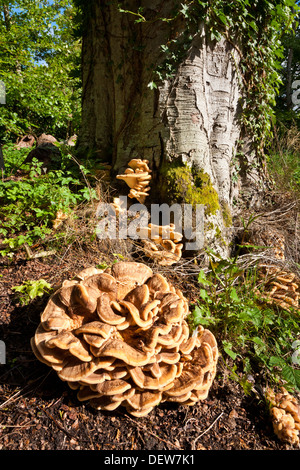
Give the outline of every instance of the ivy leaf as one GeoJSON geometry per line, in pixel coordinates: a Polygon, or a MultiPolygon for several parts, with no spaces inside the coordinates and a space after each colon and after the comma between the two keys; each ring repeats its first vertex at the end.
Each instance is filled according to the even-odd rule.
{"type": "Polygon", "coordinates": [[[155,82],[154,81],[150,81],[152,82],[149,82],[147,86],[148,86],[148,88],[152,89],[150,90],[157,89],[157,86],[155,82]]]}
{"type": "Polygon", "coordinates": [[[180,11],[186,19],[187,18],[189,17],[188,10],[189,12],[189,6],[184,4],[181,4],[182,8],[180,11]]]}
{"type": "Polygon", "coordinates": [[[228,19],[224,13],[220,11],[218,13],[218,17],[221,22],[225,25],[229,24],[228,23],[228,19]]]}

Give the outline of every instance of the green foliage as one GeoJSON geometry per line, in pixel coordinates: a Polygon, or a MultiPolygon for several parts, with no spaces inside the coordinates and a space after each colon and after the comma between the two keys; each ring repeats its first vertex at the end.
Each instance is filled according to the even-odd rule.
{"type": "Polygon", "coordinates": [[[47,282],[47,281],[43,279],[37,280],[27,280],[21,285],[15,286],[11,289],[19,294],[19,300],[22,305],[26,305],[30,303],[30,301],[38,297],[42,297],[46,293],[48,293],[51,288],[51,284],[47,282]]]}
{"type": "MultiPolygon", "coordinates": [[[[237,258],[225,260],[211,253],[210,264],[210,269],[207,273],[200,271],[198,278],[200,289],[200,298],[189,318],[190,328],[194,329],[199,325],[211,329],[215,334],[218,340],[224,360],[228,357],[243,364],[242,384],[247,387],[246,375],[251,372],[263,369],[266,380],[270,382],[287,381],[287,386],[300,391],[300,370],[296,369],[292,362],[292,344],[299,334],[299,319],[294,311],[268,307],[262,304],[254,293],[253,289],[255,284],[255,271],[247,273],[240,269],[237,262],[237,258]]],[[[232,372],[237,370],[236,364],[232,372]]]]}
{"type": "MultiPolygon", "coordinates": [[[[0,182],[0,235],[4,238],[2,242],[6,247],[0,254],[4,256],[16,250],[25,243],[29,246],[33,245],[37,240],[42,240],[52,232],[52,223],[56,218],[58,211],[68,214],[80,203],[96,198],[95,190],[90,185],[88,179],[90,172],[84,165],[78,163],[69,151],[61,146],[61,155],[58,159],[56,169],[52,169],[45,174],[42,170],[42,163],[35,160],[31,164],[23,165],[22,170],[26,173],[22,178],[14,177],[0,182]]],[[[10,144],[3,148],[7,168],[12,173],[20,164],[26,153],[24,149],[19,156],[10,144]]]]}
{"type": "Polygon", "coordinates": [[[273,145],[269,148],[268,163],[268,169],[270,176],[276,183],[276,188],[284,192],[289,191],[293,192],[295,198],[299,198],[300,188],[300,134],[299,127],[294,123],[292,126],[288,127],[282,124],[277,126],[276,140],[273,141],[273,145]]]}
{"type": "Polygon", "coordinates": [[[299,193],[300,187],[300,168],[299,155],[292,152],[286,152],[284,153],[275,153],[271,155],[271,160],[269,163],[270,173],[276,180],[277,187],[281,186],[286,190],[291,190],[299,193]]]}
{"type": "Polygon", "coordinates": [[[14,140],[18,136],[28,133],[39,134],[43,132],[52,134],[60,138],[65,138],[67,133],[72,133],[77,130],[80,118],[80,87],[81,83],[77,71],[80,55],[80,42],[74,39],[72,33],[72,22],[74,13],[71,1],[67,0],[34,2],[29,0],[15,0],[11,1],[1,0],[0,5],[0,44],[1,48],[0,65],[0,79],[6,86],[6,104],[0,106],[0,132],[4,141],[14,140]]]}

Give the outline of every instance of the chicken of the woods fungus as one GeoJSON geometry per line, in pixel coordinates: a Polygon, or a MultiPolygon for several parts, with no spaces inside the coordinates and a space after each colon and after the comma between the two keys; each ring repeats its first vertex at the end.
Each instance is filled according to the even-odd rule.
{"type": "Polygon", "coordinates": [[[142,205],[144,203],[146,198],[149,194],[150,187],[149,183],[151,179],[151,171],[148,165],[149,161],[140,159],[133,159],[128,163],[128,167],[123,174],[117,175],[116,178],[124,181],[129,186],[130,190],[128,197],[137,199],[142,205]]]}
{"type": "Polygon", "coordinates": [[[146,256],[154,260],[156,260],[159,265],[164,266],[172,265],[180,260],[182,253],[183,244],[179,243],[182,238],[182,234],[175,231],[175,225],[171,223],[170,225],[162,226],[149,223],[147,227],[141,227],[137,229],[137,233],[139,236],[143,245],[143,249],[146,256]]]}
{"type": "MultiPolygon", "coordinates": [[[[263,261],[258,263],[257,269],[260,282],[264,287],[262,293],[256,286],[253,291],[263,300],[270,304],[274,304],[279,306],[284,309],[294,309],[299,310],[300,286],[300,279],[296,274],[289,270],[284,269],[280,264],[265,262],[263,261]]],[[[274,260],[278,260],[279,263],[285,260],[285,238],[283,234],[277,232],[273,229],[267,228],[256,235],[250,242],[254,244],[268,247],[268,249],[274,260]]]]}
{"type": "Polygon", "coordinates": [[[300,429],[300,405],[295,397],[293,397],[283,386],[280,393],[276,393],[271,389],[267,389],[266,397],[270,405],[270,412],[274,431],[280,440],[291,445],[299,445],[300,443],[299,435],[300,429]]]}
{"type": "MultiPolygon", "coordinates": [[[[276,304],[285,309],[293,308],[299,311],[299,299],[300,293],[299,291],[300,281],[296,274],[290,271],[283,270],[281,267],[273,265],[261,265],[259,268],[259,275],[264,284],[264,292],[260,293],[260,297],[270,304],[276,304]]],[[[255,292],[258,292],[257,287],[255,292]]]]}
{"type": "Polygon", "coordinates": [[[121,405],[134,417],[146,416],[157,404],[167,401],[190,405],[206,398],[215,376],[218,357],[218,349],[215,337],[210,331],[201,327],[190,334],[187,318],[189,311],[187,299],[159,273],[155,273],[145,264],[133,262],[119,262],[104,271],[89,268],[80,273],[72,280],[64,281],[62,285],[50,298],[41,316],[40,323],[31,342],[33,351],[38,359],[54,369],[59,377],[75,390],[80,401],[88,400],[92,407],[101,410],[114,410],[121,405]]]}

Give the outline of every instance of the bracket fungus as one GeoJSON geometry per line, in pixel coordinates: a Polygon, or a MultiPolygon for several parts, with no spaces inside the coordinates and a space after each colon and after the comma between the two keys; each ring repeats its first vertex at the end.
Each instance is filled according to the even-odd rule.
{"type": "Polygon", "coordinates": [[[280,440],[292,445],[300,445],[300,440],[299,436],[300,428],[300,405],[294,397],[283,387],[282,387],[280,392],[276,394],[273,390],[269,389],[267,390],[266,397],[270,404],[270,412],[274,431],[280,440]]]}
{"type": "Polygon", "coordinates": [[[143,248],[146,255],[150,258],[157,261],[159,265],[168,266],[173,264],[179,261],[182,255],[183,244],[179,243],[182,238],[182,234],[178,232],[175,232],[175,225],[171,223],[170,225],[162,226],[149,223],[147,227],[142,227],[137,229],[137,232],[140,237],[143,244],[143,248]]]}
{"type": "Polygon", "coordinates": [[[114,209],[117,216],[122,213],[126,213],[127,209],[127,207],[124,203],[119,197],[115,197],[114,199],[113,197],[113,201],[111,204],[114,209]]]}
{"type": "Polygon", "coordinates": [[[149,161],[140,159],[133,159],[128,163],[128,167],[123,174],[117,175],[116,179],[124,180],[129,187],[130,191],[128,196],[131,198],[136,198],[142,205],[145,201],[145,199],[149,194],[149,189],[150,191],[149,183],[151,179],[151,171],[148,165],[149,161]]]}
{"type": "Polygon", "coordinates": [[[215,337],[209,330],[199,327],[191,336],[187,320],[189,311],[188,302],[183,293],[172,285],[160,273],[155,273],[145,264],[133,262],[120,262],[103,271],[90,268],[78,274],[72,281],[64,281],[63,285],[51,296],[41,316],[40,323],[31,341],[32,349],[38,359],[54,369],[62,381],[66,381],[71,388],[77,391],[77,396],[80,401],[89,401],[94,408],[102,410],[113,410],[120,406],[124,407],[131,415],[138,417],[147,415],[160,402],[168,401],[191,405],[206,398],[215,376],[218,357],[218,349],[215,337]]]}
{"type": "Polygon", "coordinates": [[[262,246],[268,246],[273,256],[278,262],[270,263],[258,262],[258,271],[259,277],[264,287],[263,292],[260,292],[256,286],[255,293],[259,295],[260,298],[270,304],[277,305],[282,308],[288,310],[292,308],[299,310],[300,280],[296,274],[289,270],[284,269],[282,265],[285,258],[285,239],[284,235],[269,228],[257,235],[258,239],[254,239],[254,244],[262,244],[262,246]]]}
{"type": "Polygon", "coordinates": [[[262,299],[266,300],[267,303],[276,304],[285,309],[293,308],[299,311],[299,299],[300,293],[299,291],[300,281],[294,272],[284,270],[280,267],[275,265],[260,265],[259,270],[259,274],[264,284],[264,292],[260,295],[262,299]]]}

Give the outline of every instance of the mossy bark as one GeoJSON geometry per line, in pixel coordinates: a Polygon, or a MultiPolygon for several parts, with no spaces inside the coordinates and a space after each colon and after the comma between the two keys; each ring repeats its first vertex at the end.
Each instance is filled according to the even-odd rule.
{"type": "Polygon", "coordinates": [[[160,194],[163,198],[163,199],[171,204],[175,202],[182,203],[191,204],[195,209],[197,205],[203,205],[205,208],[205,215],[215,215],[220,208],[218,193],[212,184],[209,175],[202,170],[204,169],[196,169],[185,164],[175,161],[176,162],[168,163],[164,162],[160,169],[159,176],[160,182],[160,194]]]}

